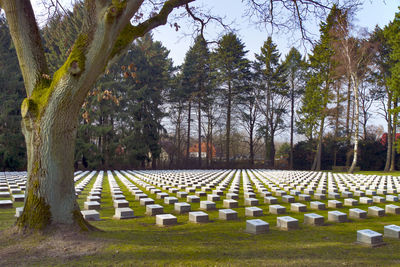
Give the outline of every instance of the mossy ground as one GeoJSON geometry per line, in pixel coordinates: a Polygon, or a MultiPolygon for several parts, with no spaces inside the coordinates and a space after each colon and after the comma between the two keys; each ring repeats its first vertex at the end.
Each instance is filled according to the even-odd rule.
{"type": "MultiPolygon", "coordinates": [[[[400,240],[384,238],[386,245],[374,249],[356,244],[356,230],[369,229],[383,233],[383,226],[391,224],[400,225],[400,215],[388,215],[378,218],[369,217],[362,220],[351,220],[345,223],[327,223],[323,226],[308,226],[302,224],[304,213],[291,212],[289,204],[283,203],[278,196],[279,204],[285,206],[287,210],[286,215],[299,219],[301,228],[291,231],[282,231],[276,228],[276,216],[268,213],[268,204],[263,203],[262,198],[257,195],[265,215],[259,218],[270,223],[270,230],[267,234],[255,235],[245,233],[245,222],[243,196],[239,201],[239,209],[233,209],[239,212],[239,219],[235,221],[222,221],[218,219],[218,211],[207,211],[211,222],[203,224],[188,223],[188,215],[177,215],[178,225],[162,228],[155,225],[155,217],[145,216],[145,208],[139,204],[120,181],[116,179],[135,213],[136,218],[127,220],[112,220],[114,213],[107,177],[105,173],[100,214],[102,220],[91,224],[105,231],[90,233],[87,239],[98,244],[99,248],[90,253],[67,257],[43,253],[39,258],[29,255],[37,251],[32,249],[49,237],[31,238],[16,241],[0,239],[0,265],[38,265],[42,266],[53,265],[88,266],[247,266],[400,266],[400,240]],[[6,253],[9,247],[21,241],[23,250],[6,253]]],[[[0,230],[13,226],[15,209],[0,209],[0,230]]],[[[94,177],[77,201],[82,206],[95,179],[94,177]]],[[[329,208],[324,211],[307,210],[323,215],[327,222],[327,212],[334,209],[329,208]]],[[[174,214],[173,205],[164,205],[164,212],[174,214]]],[[[158,205],[164,202],[146,192],[158,205]]],[[[197,210],[200,204],[192,203],[192,210],[197,210]]],[[[348,206],[336,210],[348,213],[348,206]]],[[[357,208],[367,210],[368,205],[358,205],[357,208]]],[[[222,208],[222,201],[217,201],[217,208],[222,208]]],[[[78,242],[83,250],[86,243],[78,242]]],[[[384,207],[387,203],[373,205],[384,207]]]]}

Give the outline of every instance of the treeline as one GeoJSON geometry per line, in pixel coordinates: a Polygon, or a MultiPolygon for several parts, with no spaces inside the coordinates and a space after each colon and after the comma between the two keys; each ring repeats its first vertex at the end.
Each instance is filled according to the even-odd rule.
{"type": "MultiPolygon", "coordinates": [[[[351,12],[333,7],[328,17],[320,25],[320,36],[309,55],[303,55],[294,47],[283,58],[271,37],[266,40],[253,61],[248,60],[245,45],[235,33],[226,33],[214,46],[199,36],[187,53],[183,65],[174,68],[167,49],[147,35],[132,44],[125,55],[107,70],[87,97],[81,111],[76,148],[76,168],[196,168],[255,167],[322,170],[337,166],[360,167],[365,170],[394,170],[398,166],[396,143],[398,121],[400,82],[400,13],[383,29],[376,27],[372,33],[355,33],[351,12]],[[387,121],[387,133],[369,123],[373,112],[387,121]],[[290,141],[284,144],[275,142],[283,133],[290,141]]],[[[23,84],[5,20],[0,18],[0,65],[1,103],[0,168],[13,170],[25,168],[25,151],[19,125],[19,106],[23,98],[23,84]]],[[[78,3],[70,14],[52,18],[42,30],[48,59],[53,73],[68,56],[72,43],[82,27],[85,15],[78,3]]]]}

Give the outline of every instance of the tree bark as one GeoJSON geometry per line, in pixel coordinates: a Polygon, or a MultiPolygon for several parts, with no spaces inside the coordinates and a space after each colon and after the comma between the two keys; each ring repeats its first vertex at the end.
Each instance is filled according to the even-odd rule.
{"type": "Polygon", "coordinates": [[[355,127],[354,138],[354,139],[353,160],[348,172],[350,173],[354,173],[355,168],[357,164],[358,155],[358,151],[359,127],[359,103],[358,90],[359,82],[357,78],[353,76],[353,82],[354,102],[355,115],[353,118],[355,127]]]}
{"type": "Polygon", "coordinates": [[[186,159],[187,163],[189,161],[190,151],[190,137],[191,119],[191,101],[189,98],[188,108],[188,112],[187,129],[187,138],[186,155],[186,159]]]}
{"type": "Polygon", "coordinates": [[[291,106],[290,125],[290,145],[289,164],[289,169],[292,170],[293,170],[293,159],[294,141],[293,143],[294,135],[294,93],[294,78],[292,74],[291,81],[291,90],[290,94],[291,100],[291,106]]]}
{"type": "Polygon", "coordinates": [[[201,98],[199,94],[198,99],[198,148],[198,167],[201,168],[202,166],[202,157],[201,153],[202,153],[201,145],[202,141],[201,136],[201,98]]]}
{"type": "Polygon", "coordinates": [[[390,93],[388,93],[387,108],[387,142],[386,140],[387,146],[386,161],[384,169],[385,173],[386,172],[390,171],[391,160],[392,146],[393,145],[392,140],[392,123],[390,111],[391,107],[392,98],[392,94],[390,93]]]}
{"type": "MultiPolygon", "coordinates": [[[[390,171],[395,171],[396,169],[396,148],[395,144],[397,140],[396,136],[397,128],[397,121],[398,123],[397,114],[398,114],[397,112],[393,112],[393,118],[392,137],[392,145],[391,158],[391,162],[390,171]]],[[[394,101],[393,106],[393,108],[395,111],[398,106],[398,101],[397,97],[394,101]]]]}
{"type": "Polygon", "coordinates": [[[230,165],[230,140],[231,122],[231,114],[232,96],[232,87],[230,79],[228,82],[228,97],[227,114],[226,133],[226,145],[225,143],[226,149],[226,159],[227,167],[231,166],[230,165]]]}

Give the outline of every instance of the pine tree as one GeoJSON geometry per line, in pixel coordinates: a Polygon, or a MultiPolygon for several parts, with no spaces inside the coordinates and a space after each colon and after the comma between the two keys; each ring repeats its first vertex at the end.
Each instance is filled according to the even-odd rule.
{"type": "Polygon", "coordinates": [[[256,55],[257,62],[256,69],[259,82],[263,88],[264,95],[263,99],[258,101],[259,106],[265,118],[265,125],[263,129],[265,138],[266,152],[265,158],[266,166],[272,168],[275,166],[275,134],[284,128],[284,120],[283,118],[286,112],[289,100],[289,93],[287,83],[287,73],[285,67],[285,65],[280,63],[280,54],[276,46],[273,42],[271,37],[268,37],[267,41],[265,41],[260,54],[256,55]]]}
{"type": "Polygon", "coordinates": [[[244,50],[245,47],[241,40],[233,33],[230,33],[225,35],[220,39],[218,47],[215,54],[215,59],[216,71],[218,78],[221,92],[221,96],[226,106],[226,139],[225,144],[227,165],[229,166],[230,156],[231,134],[232,122],[233,104],[237,97],[237,94],[244,88],[243,83],[243,75],[249,71],[249,62],[245,57],[247,51],[244,50]]]}
{"type": "Polygon", "coordinates": [[[293,169],[293,154],[294,146],[293,142],[295,121],[295,110],[296,106],[295,104],[296,100],[304,93],[304,82],[305,70],[306,64],[298,50],[292,47],[285,59],[284,63],[287,74],[288,80],[289,89],[290,107],[290,141],[289,164],[289,169],[293,169]]]}

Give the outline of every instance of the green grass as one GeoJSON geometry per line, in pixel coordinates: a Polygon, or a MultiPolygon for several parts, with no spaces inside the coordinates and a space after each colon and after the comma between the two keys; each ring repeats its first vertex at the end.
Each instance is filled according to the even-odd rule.
{"type": "MultiPolygon", "coordinates": [[[[178,225],[167,227],[159,227],[155,225],[155,217],[145,216],[145,208],[139,204],[115,175],[115,178],[135,213],[136,218],[127,220],[112,220],[114,213],[106,172],[104,175],[102,199],[100,214],[102,220],[91,224],[105,231],[89,233],[88,239],[98,242],[101,248],[92,255],[83,255],[76,257],[22,257],[30,251],[20,251],[19,255],[25,260],[6,258],[5,265],[35,265],[104,266],[243,266],[386,266],[400,266],[400,240],[384,238],[385,246],[372,248],[356,244],[356,230],[369,229],[383,233],[383,226],[391,224],[400,225],[400,215],[388,215],[378,218],[369,217],[366,219],[354,220],[344,223],[335,223],[327,222],[327,212],[335,209],[329,208],[323,211],[310,210],[307,202],[308,213],[316,213],[325,216],[325,226],[310,226],[302,224],[304,213],[290,212],[290,204],[283,203],[278,196],[278,204],[286,207],[287,211],[285,215],[300,219],[299,229],[291,231],[281,231],[276,226],[276,218],[282,215],[273,215],[268,213],[268,204],[264,204],[262,198],[257,194],[260,203],[259,207],[263,209],[265,215],[258,218],[270,223],[269,233],[258,235],[248,234],[244,231],[247,219],[244,215],[243,187],[240,191],[239,208],[235,209],[238,213],[239,219],[235,221],[222,221],[218,219],[218,211],[207,211],[211,222],[203,224],[195,224],[188,222],[188,215],[177,215],[178,225]]],[[[0,209],[0,230],[13,226],[15,209],[0,209]]],[[[173,205],[166,205],[154,195],[141,188],[157,204],[163,204],[165,212],[174,214],[173,205]]],[[[95,181],[95,176],[77,200],[82,207],[90,188],[95,181]]],[[[15,254],[4,254],[8,246],[15,245],[16,240],[0,243],[0,257],[15,254]]],[[[39,238],[36,240],[28,239],[28,246],[37,246],[43,240],[39,238]]],[[[192,210],[198,210],[199,203],[191,203],[192,210]]],[[[357,208],[367,210],[370,205],[356,205],[357,208]]],[[[344,207],[337,210],[347,213],[351,207],[344,207]]],[[[222,208],[222,200],[217,202],[217,209],[222,208]]],[[[388,203],[372,204],[383,208],[388,203]]],[[[327,200],[319,200],[327,206],[327,200]]]]}

